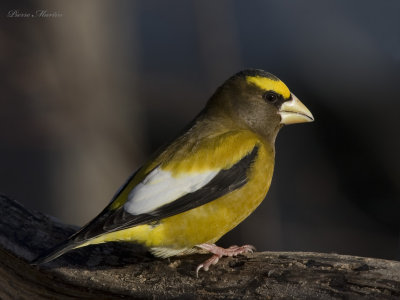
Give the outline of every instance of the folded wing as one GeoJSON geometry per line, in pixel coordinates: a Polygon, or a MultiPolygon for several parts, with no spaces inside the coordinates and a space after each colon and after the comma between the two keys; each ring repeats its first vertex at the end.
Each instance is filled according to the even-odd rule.
{"type": "Polygon", "coordinates": [[[76,242],[81,242],[86,241],[106,233],[112,232],[143,224],[157,223],[161,219],[175,215],[205,204],[212,201],[245,185],[248,179],[247,175],[248,171],[256,157],[258,152],[258,147],[254,145],[254,148],[235,164],[228,169],[217,170],[210,170],[199,173],[189,173],[175,178],[169,171],[165,171],[159,166],[153,170],[131,191],[125,204],[117,209],[111,210],[106,208],[100,215],[76,234],[72,239],[76,242]]]}

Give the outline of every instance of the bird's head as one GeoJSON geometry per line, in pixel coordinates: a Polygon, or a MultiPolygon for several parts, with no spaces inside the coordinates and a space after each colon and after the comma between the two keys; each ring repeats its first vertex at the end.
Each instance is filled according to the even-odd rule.
{"type": "Polygon", "coordinates": [[[262,70],[252,69],[239,72],[230,78],[221,86],[210,100],[209,105],[216,107],[220,110],[224,110],[224,113],[228,114],[240,125],[245,126],[273,141],[274,141],[278,131],[283,125],[307,122],[312,122],[314,119],[312,114],[288,88],[283,82],[273,75],[262,70]]]}

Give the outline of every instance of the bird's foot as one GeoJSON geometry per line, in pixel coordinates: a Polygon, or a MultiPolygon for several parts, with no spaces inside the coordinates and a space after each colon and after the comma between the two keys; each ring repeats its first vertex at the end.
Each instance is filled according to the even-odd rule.
{"type": "Polygon", "coordinates": [[[226,256],[230,257],[245,253],[251,253],[255,251],[255,247],[251,245],[236,246],[236,245],[230,247],[226,249],[221,247],[219,247],[214,244],[201,244],[195,246],[197,247],[210,252],[214,254],[213,256],[205,261],[196,268],[196,275],[198,278],[198,274],[199,270],[203,268],[206,271],[208,271],[210,266],[213,265],[217,264],[220,258],[224,256],[226,256]]]}

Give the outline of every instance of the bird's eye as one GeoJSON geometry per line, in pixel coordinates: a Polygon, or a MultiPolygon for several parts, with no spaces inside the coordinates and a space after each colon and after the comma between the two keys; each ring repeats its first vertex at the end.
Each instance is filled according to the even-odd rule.
{"type": "Polygon", "coordinates": [[[278,95],[274,92],[270,92],[272,91],[265,93],[263,96],[263,98],[269,102],[273,103],[277,101],[278,97],[278,95]]]}

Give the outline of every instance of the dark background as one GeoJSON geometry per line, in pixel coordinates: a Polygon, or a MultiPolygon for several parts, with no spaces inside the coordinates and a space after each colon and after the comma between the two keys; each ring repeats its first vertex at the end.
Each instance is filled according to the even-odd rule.
{"type": "Polygon", "coordinates": [[[155,149],[172,138],[204,105],[217,86],[234,73],[244,68],[262,68],[281,78],[315,116],[316,122],[285,127],[278,136],[275,175],[267,198],[251,216],[221,240],[220,245],[251,243],[261,250],[319,251],[396,259],[400,259],[400,180],[399,96],[400,70],[400,1],[176,1],[144,1],[3,1],[0,5],[0,191],[30,207],[55,216],[66,222],[83,225],[100,211],[131,172],[138,168],[155,149]],[[7,17],[12,10],[33,15],[39,10],[62,15],[58,17],[7,17]]]}

